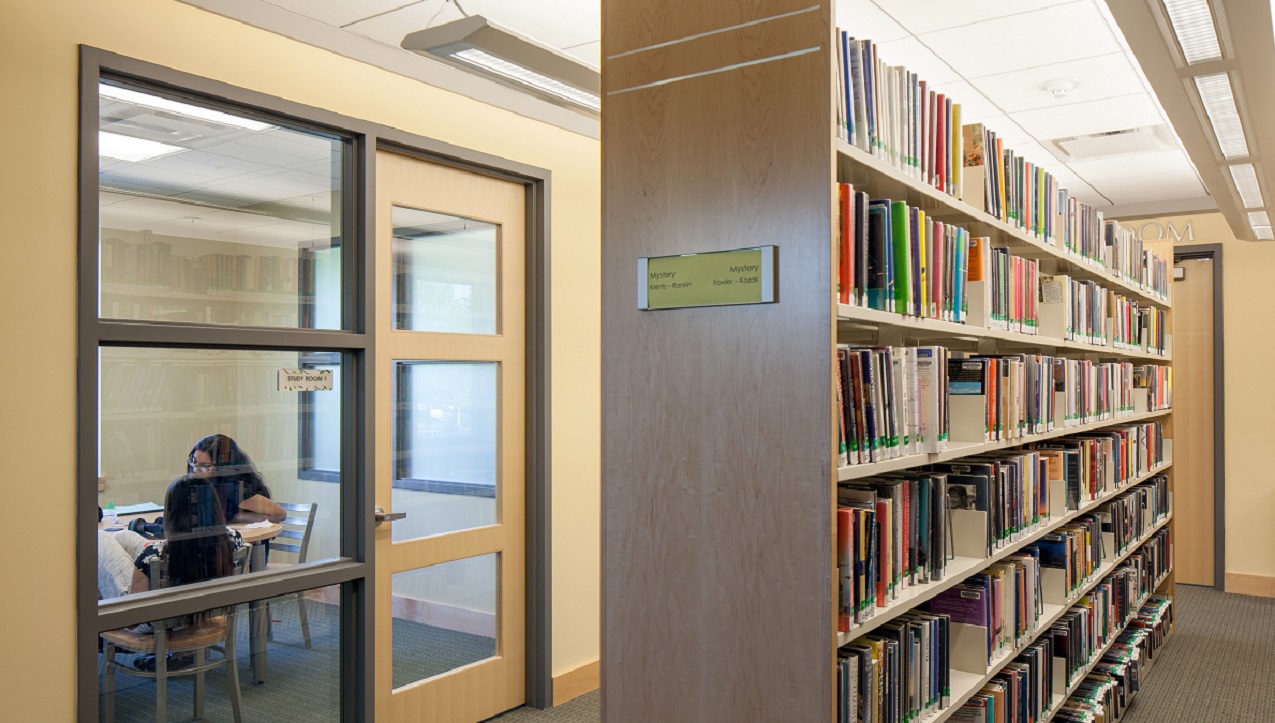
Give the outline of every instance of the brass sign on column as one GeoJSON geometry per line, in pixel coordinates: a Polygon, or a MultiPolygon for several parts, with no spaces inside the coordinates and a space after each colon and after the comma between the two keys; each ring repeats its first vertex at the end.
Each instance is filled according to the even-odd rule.
{"type": "Polygon", "coordinates": [[[735,250],[638,259],[638,308],[647,310],[746,304],[773,303],[776,299],[775,264],[777,251],[775,245],[735,250]]]}

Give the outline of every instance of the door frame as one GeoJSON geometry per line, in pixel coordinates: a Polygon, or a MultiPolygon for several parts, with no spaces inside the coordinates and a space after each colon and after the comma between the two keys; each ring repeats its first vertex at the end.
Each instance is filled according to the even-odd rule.
{"type": "Polygon", "coordinates": [[[1225,477],[1225,390],[1223,290],[1223,243],[1173,246],[1174,266],[1179,260],[1200,259],[1210,259],[1213,263],[1213,324],[1214,328],[1213,353],[1214,380],[1213,385],[1214,433],[1214,523],[1213,527],[1214,573],[1213,588],[1221,592],[1225,591],[1226,566],[1225,503],[1226,492],[1225,477]]]}
{"type": "Polygon", "coordinates": [[[372,688],[374,660],[374,457],[375,307],[371,286],[376,246],[374,203],[376,151],[383,149],[517,183],[526,191],[526,361],[527,365],[526,436],[526,704],[540,709],[552,706],[551,528],[550,223],[551,174],[549,170],[136,59],[81,44],[79,90],[78,275],[76,542],[76,656],[78,720],[88,723],[98,720],[98,631],[240,602],[246,590],[261,598],[335,584],[342,584],[341,627],[342,635],[342,720],[371,720],[375,714],[372,688]],[[358,251],[343,270],[346,325],[354,332],[302,331],[315,344],[343,350],[352,360],[345,409],[354,429],[342,446],[343,467],[349,479],[363,480],[343,496],[340,561],[248,581],[212,581],[99,607],[96,592],[96,529],[98,422],[97,416],[98,348],[104,342],[143,346],[176,345],[258,348],[278,347],[269,329],[99,320],[98,315],[98,82],[104,75],[196,97],[201,103],[295,120],[300,125],[324,128],[352,139],[350,186],[344,193],[354,220],[351,248],[358,251]]]}

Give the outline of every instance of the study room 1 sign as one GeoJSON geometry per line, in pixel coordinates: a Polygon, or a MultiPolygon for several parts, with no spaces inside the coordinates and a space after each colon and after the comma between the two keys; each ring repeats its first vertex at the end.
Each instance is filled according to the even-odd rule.
{"type": "Polygon", "coordinates": [[[333,383],[332,370],[306,369],[280,369],[278,373],[278,385],[279,391],[329,391],[333,389],[333,383]]]}
{"type": "Polygon", "coordinates": [[[773,303],[776,298],[775,268],[776,254],[775,245],[736,250],[639,259],[638,278],[638,307],[647,310],[745,304],[773,303]]]}

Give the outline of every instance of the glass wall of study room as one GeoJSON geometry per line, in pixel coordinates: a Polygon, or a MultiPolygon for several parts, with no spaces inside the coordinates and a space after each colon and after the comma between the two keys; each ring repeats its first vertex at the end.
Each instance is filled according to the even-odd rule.
{"type": "MultiPolygon", "coordinates": [[[[80,672],[76,642],[78,568],[96,571],[97,502],[117,501],[98,494],[95,478],[83,494],[77,490],[77,208],[81,194],[96,206],[98,198],[95,158],[81,189],[77,145],[80,98],[97,89],[80,88],[80,46],[105,50],[206,79],[220,90],[242,87],[277,102],[319,109],[437,140],[438,145],[551,170],[554,191],[545,210],[553,255],[543,261],[555,301],[539,333],[553,349],[547,376],[572,382],[560,383],[543,393],[555,413],[547,425],[552,447],[545,462],[554,481],[550,504],[555,524],[544,533],[551,544],[553,575],[542,581],[554,597],[548,656],[557,678],[595,662],[598,657],[598,140],[463,94],[456,86],[409,77],[182,3],[108,0],[91,4],[77,0],[22,5],[0,26],[0,77],[4,78],[7,100],[25,111],[0,117],[7,172],[0,176],[9,237],[0,263],[0,299],[10,312],[4,322],[6,349],[0,367],[9,381],[0,420],[9,533],[19,540],[38,541],[38,562],[21,564],[21,585],[0,602],[8,650],[22,651],[0,659],[7,695],[6,715],[14,720],[76,720],[81,681],[94,688],[85,707],[96,717],[99,670],[80,672]],[[89,517],[77,518],[77,498],[87,497],[89,517]],[[90,543],[80,560],[77,535],[88,534],[90,543]]],[[[338,507],[317,492],[337,495],[341,485],[265,470],[263,477],[275,498],[286,502],[313,491],[317,503],[313,560],[339,525],[318,529],[338,507]]],[[[247,349],[227,341],[229,329],[209,345],[241,355],[287,352],[322,366],[305,348],[247,349]]],[[[162,457],[163,475],[183,473],[194,439],[162,457]]],[[[274,626],[274,644],[307,653],[300,629],[274,626]]],[[[304,392],[294,402],[302,408],[306,393],[319,404],[343,395],[343,390],[304,392]]],[[[208,686],[205,717],[225,709],[213,705],[225,686],[208,686]]],[[[284,659],[268,656],[268,681],[284,674],[284,659]]],[[[145,354],[168,348],[188,355],[190,347],[147,341],[145,354]]],[[[312,649],[323,645],[314,613],[309,614],[312,649]]],[[[248,445],[246,451],[260,468],[266,448],[248,445]]],[[[300,626],[282,599],[278,618],[300,626]]],[[[271,548],[269,564],[296,557],[271,548]]],[[[192,712],[182,701],[170,705],[174,717],[192,712]]],[[[331,592],[313,593],[306,598],[334,600],[331,592]]],[[[82,123],[97,130],[97,111],[82,123]]],[[[306,589],[334,589],[318,579],[306,589]]],[[[121,674],[119,688],[140,680],[121,674]]],[[[333,374],[334,387],[350,373],[333,374]]],[[[300,429],[307,418],[298,413],[294,424],[300,429]]],[[[127,350],[111,342],[112,354],[127,350]]]]}

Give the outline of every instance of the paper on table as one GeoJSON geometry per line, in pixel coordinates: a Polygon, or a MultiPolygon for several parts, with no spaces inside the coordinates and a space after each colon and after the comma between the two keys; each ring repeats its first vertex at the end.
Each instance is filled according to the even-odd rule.
{"type": "Polygon", "coordinates": [[[149,502],[144,502],[131,505],[116,506],[114,509],[117,515],[123,515],[138,514],[163,511],[163,506],[149,502]]]}
{"type": "Polygon", "coordinates": [[[272,523],[267,520],[261,520],[261,521],[239,525],[240,529],[261,528],[266,528],[270,527],[275,523],[272,523]]]}

